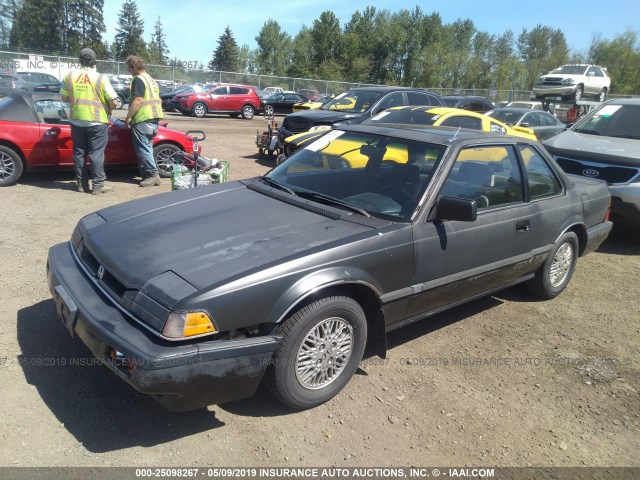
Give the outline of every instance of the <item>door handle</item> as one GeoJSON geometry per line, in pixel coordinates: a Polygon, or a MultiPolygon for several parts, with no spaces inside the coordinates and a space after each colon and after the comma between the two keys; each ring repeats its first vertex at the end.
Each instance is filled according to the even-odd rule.
{"type": "Polygon", "coordinates": [[[50,130],[45,132],[45,135],[51,136],[56,135],[57,137],[58,133],[58,132],[54,130],[50,130]]]}
{"type": "Polygon", "coordinates": [[[516,233],[524,233],[529,232],[530,228],[530,224],[529,220],[525,220],[516,223],[516,233]]]}

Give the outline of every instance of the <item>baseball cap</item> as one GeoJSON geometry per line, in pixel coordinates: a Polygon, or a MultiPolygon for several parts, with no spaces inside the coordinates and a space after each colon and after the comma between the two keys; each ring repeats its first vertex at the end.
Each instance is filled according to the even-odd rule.
{"type": "Polygon", "coordinates": [[[80,50],[80,54],[79,56],[81,60],[84,60],[94,62],[96,61],[96,55],[94,51],[92,49],[88,48],[84,48],[80,50]]]}

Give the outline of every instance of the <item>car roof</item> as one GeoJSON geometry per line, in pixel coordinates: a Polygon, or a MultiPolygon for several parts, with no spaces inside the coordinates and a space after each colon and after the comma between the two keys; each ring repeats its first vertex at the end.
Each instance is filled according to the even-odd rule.
{"type": "Polygon", "coordinates": [[[521,107],[503,107],[501,108],[493,111],[509,112],[522,113],[529,113],[534,112],[538,113],[543,111],[540,110],[532,109],[521,107]]]}
{"type": "Polygon", "coordinates": [[[15,92],[5,98],[11,98],[13,101],[4,105],[0,112],[0,120],[14,121],[19,122],[27,122],[40,123],[36,115],[34,105],[35,102],[41,100],[53,100],[62,101],[61,94],[54,92],[15,92]]]}
{"type": "Polygon", "coordinates": [[[348,89],[348,91],[372,91],[384,93],[392,92],[397,91],[412,91],[424,93],[430,93],[433,95],[438,95],[425,89],[418,88],[402,87],[375,86],[365,86],[363,87],[357,87],[348,89]]]}

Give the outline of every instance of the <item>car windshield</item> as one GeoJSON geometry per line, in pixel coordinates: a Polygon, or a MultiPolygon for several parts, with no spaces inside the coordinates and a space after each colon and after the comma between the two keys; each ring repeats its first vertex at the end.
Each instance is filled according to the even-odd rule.
{"type": "Polygon", "coordinates": [[[520,112],[516,112],[503,109],[495,110],[487,113],[487,115],[508,125],[516,125],[522,116],[523,114],[520,112]]]}
{"type": "Polygon", "coordinates": [[[391,109],[379,113],[370,119],[366,120],[363,124],[377,124],[381,123],[402,124],[425,125],[433,125],[441,116],[441,115],[428,112],[429,111],[402,108],[397,110],[391,109]]]}
{"type": "Polygon", "coordinates": [[[584,65],[564,65],[553,70],[550,74],[566,74],[583,75],[588,67],[584,65]]]}
{"type": "Polygon", "coordinates": [[[370,109],[382,96],[382,92],[362,90],[355,91],[347,91],[342,93],[320,107],[323,110],[336,110],[347,113],[361,113],[370,109]]]}
{"type": "Polygon", "coordinates": [[[204,85],[199,92],[196,89],[196,93],[207,93],[211,91],[219,85],[209,84],[208,85],[204,85]]]}
{"type": "Polygon", "coordinates": [[[640,104],[636,105],[627,105],[605,104],[587,115],[573,127],[573,132],[623,138],[640,139],[640,104]]]}
{"type": "Polygon", "coordinates": [[[410,221],[418,206],[436,167],[447,147],[443,145],[359,132],[348,132],[341,130],[331,130],[290,157],[267,175],[267,184],[285,191],[294,196],[321,203],[358,214],[400,221],[410,221]]]}

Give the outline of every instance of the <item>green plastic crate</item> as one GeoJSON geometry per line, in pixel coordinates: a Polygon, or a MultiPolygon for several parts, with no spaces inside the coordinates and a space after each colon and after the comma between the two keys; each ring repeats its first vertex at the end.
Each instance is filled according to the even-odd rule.
{"type": "MultiPolygon", "coordinates": [[[[228,182],[230,178],[230,162],[228,161],[220,160],[219,163],[223,164],[223,169],[218,175],[210,172],[198,172],[198,186],[208,185],[214,183],[219,183],[228,182]],[[200,183],[203,177],[207,179],[200,183]]],[[[171,182],[172,190],[180,190],[194,187],[193,182],[194,171],[184,169],[178,171],[174,170],[172,171],[171,182]],[[180,181],[181,177],[191,177],[184,182],[180,181]]]]}

